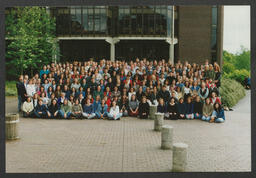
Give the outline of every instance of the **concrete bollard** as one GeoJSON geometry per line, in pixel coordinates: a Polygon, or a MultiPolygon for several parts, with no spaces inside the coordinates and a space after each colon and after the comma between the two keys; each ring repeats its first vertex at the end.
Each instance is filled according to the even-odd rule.
{"type": "Polygon", "coordinates": [[[157,105],[150,105],[149,118],[150,119],[154,120],[155,116],[155,114],[157,111],[157,105]]]}
{"type": "Polygon", "coordinates": [[[19,138],[18,135],[18,128],[19,118],[19,114],[6,114],[5,119],[5,126],[6,124],[5,131],[6,139],[9,140],[14,140],[19,138]]]}
{"type": "Polygon", "coordinates": [[[162,125],[161,140],[161,148],[164,149],[172,149],[173,139],[173,127],[169,125],[164,125],[163,127],[162,125]]]}
{"type": "Polygon", "coordinates": [[[164,113],[155,113],[154,126],[154,130],[157,131],[161,131],[162,129],[163,124],[164,120],[164,113]]]}
{"type": "Polygon", "coordinates": [[[187,161],[187,153],[188,145],[184,143],[174,143],[173,146],[173,166],[172,171],[175,172],[182,172],[186,171],[187,161]]]}

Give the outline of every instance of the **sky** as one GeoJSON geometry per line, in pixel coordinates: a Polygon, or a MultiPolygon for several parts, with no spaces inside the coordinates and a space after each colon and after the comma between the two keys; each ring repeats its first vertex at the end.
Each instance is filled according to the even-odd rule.
{"type": "Polygon", "coordinates": [[[239,46],[243,45],[245,48],[250,49],[250,6],[224,6],[224,24],[223,45],[223,49],[227,51],[232,53],[236,53],[240,51],[241,47],[239,46]]]}

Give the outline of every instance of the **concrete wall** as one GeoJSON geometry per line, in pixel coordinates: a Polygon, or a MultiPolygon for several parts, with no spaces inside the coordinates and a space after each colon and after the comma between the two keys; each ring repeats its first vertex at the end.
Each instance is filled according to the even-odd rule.
{"type": "Polygon", "coordinates": [[[178,59],[182,61],[187,60],[190,62],[202,63],[207,59],[211,60],[211,46],[210,48],[211,40],[211,6],[179,6],[179,30],[178,35],[179,33],[178,54],[178,59]]]}

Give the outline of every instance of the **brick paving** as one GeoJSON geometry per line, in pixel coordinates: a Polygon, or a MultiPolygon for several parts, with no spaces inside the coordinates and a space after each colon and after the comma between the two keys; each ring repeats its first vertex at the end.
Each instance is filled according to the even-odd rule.
{"type": "MultiPolygon", "coordinates": [[[[166,172],[170,171],[172,164],[172,150],[160,150],[161,138],[161,133],[153,131],[153,120],[141,120],[129,117],[123,118],[119,121],[97,120],[61,120],[39,119],[29,119],[21,118],[19,126],[21,140],[6,142],[6,171],[9,172],[78,172],[166,172]]],[[[174,128],[174,142],[183,142],[189,144],[188,159],[188,167],[187,171],[191,172],[234,171],[251,171],[251,146],[250,93],[247,91],[247,96],[239,102],[232,112],[226,112],[227,121],[223,124],[212,124],[197,120],[180,120],[176,121],[164,120],[165,124],[171,124],[174,128]]],[[[16,112],[17,101],[13,98],[7,98],[6,103],[6,112],[16,112]]]]}

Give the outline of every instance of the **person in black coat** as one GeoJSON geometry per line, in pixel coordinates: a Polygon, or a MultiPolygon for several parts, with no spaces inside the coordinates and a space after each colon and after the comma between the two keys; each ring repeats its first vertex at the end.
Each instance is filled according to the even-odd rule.
{"type": "Polygon", "coordinates": [[[22,74],[19,78],[19,80],[16,84],[17,91],[18,95],[18,110],[20,113],[21,109],[21,106],[24,101],[26,101],[26,97],[27,95],[25,86],[23,81],[23,77],[22,74]]]}
{"type": "Polygon", "coordinates": [[[185,103],[186,109],[186,113],[185,111],[186,115],[186,118],[189,119],[194,119],[194,103],[193,105],[192,100],[190,96],[187,98],[187,102],[185,103]]]}
{"type": "Polygon", "coordinates": [[[172,97],[170,100],[169,105],[168,103],[167,108],[166,110],[168,115],[167,116],[169,115],[169,119],[172,120],[177,120],[178,118],[178,111],[177,106],[175,102],[175,99],[172,97]]]}
{"type": "Polygon", "coordinates": [[[184,104],[184,100],[185,99],[181,98],[180,97],[179,102],[177,105],[178,113],[178,118],[181,119],[185,119],[186,109],[185,102],[184,104]]]}
{"type": "Polygon", "coordinates": [[[51,102],[51,104],[48,109],[48,112],[47,113],[49,118],[56,118],[58,115],[59,111],[59,107],[57,103],[57,100],[55,99],[54,98],[51,102]]]}
{"type": "Polygon", "coordinates": [[[138,92],[136,92],[136,97],[139,102],[143,101],[142,100],[142,97],[145,96],[146,96],[144,92],[143,91],[142,85],[141,87],[140,85],[138,92]]]}
{"type": "Polygon", "coordinates": [[[38,118],[45,118],[47,117],[48,109],[46,105],[44,105],[42,99],[39,99],[39,101],[37,105],[34,110],[34,115],[38,118]]]}
{"type": "Polygon", "coordinates": [[[129,106],[129,104],[127,96],[123,95],[118,105],[119,105],[120,112],[122,113],[122,116],[128,116],[129,106]]]}
{"type": "Polygon", "coordinates": [[[197,119],[201,119],[202,116],[203,104],[200,99],[200,96],[196,96],[196,98],[194,104],[194,118],[197,119]]]}
{"type": "Polygon", "coordinates": [[[159,101],[159,103],[157,107],[157,112],[160,113],[164,113],[165,115],[166,111],[166,106],[163,99],[164,98],[160,98],[159,101]]]}
{"type": "Polygon", "coordinates": [[[165,103],[169,102],[170,97],[170,93],[166,90],[166,86],[164,86],[166,85],[162,86],[162,90],[158,92],[157,99],[160,100],[158,99],[163,98],[165,102],[165,103]]]}
{"type": "Polygon", "coordinates": [[[149,105],[145,96],[142,97],[142,102],[140,102],[139,107],[138,111],[139,109],[139,117],[142,119],[147,119],[149,114],[149,109],[150,109],[149,105]]]}

